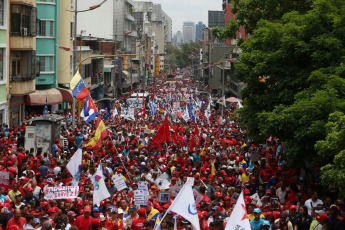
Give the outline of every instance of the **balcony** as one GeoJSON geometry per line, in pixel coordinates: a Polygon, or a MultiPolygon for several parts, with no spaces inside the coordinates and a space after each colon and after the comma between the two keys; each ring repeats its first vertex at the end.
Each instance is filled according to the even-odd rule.
{"type": "Polygon", "coordinates": [[[36,6],[36,0],[10,0],[10,4],[22,4],[27,5],[36,6]]]}
{"type": "Polygon", "coordinates": [[[14,76],[10,76],[10,94],[14,96],[21,96],[26,95],[35,91],[35,87],[36,81],[35,83],[35,78],[29,77],[14,76]]]}
{"type": "Polygon", "coordinates": [[[36,69],[38,68],[36,60],[36,56],[35,51],[12,51],[11,49],[10,56],[10,93],[14,95],[25,95],[35,91],[35,80],[37,73],[36,69]]]}
{"type": "Polygon", "coordinates": [[[131,13],[126,13],[125,15],[125,19],[132,21],[136,20],[133,18],[135,17],[130,14],[131,13]]]}
{"type": "Polygon", "coordinates": [[[10,49],[23,50],[36,50],[36,37],[22,36],[11,36],[10,39],[10,49]]]}

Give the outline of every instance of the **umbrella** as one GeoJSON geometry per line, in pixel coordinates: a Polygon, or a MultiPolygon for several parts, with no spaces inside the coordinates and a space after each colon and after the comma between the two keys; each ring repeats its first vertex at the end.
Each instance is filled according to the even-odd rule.
{"type": "Polygon", "coordinates": [[[225,100],[226,102],[235,103],[238,101],[242,103],[243,101],[240,99],[235,97],[232,97],[228,98],[225,100]]]}

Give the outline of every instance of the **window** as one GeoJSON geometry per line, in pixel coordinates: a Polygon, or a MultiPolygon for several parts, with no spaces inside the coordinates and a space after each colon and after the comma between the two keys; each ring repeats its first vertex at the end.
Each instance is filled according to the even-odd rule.
{"type": "Polygon", "coordinates": [[[49,21],[50,31],[50,32],[49,36],[52,37],[54,36],[54,21],[49,21]]]}
{"type": "Polygon", "coordinates": [[[1,81],[4,80],[4,67],[3,69],[4,63],[4,53],[5,53],[3,48],[0,48],[0,79],[1,81]]]}
{"type": "Polygon", "coordinates": [[[40,68],[40,72],[46,72],[45,61],[45,56],[39,56],[40,68]]]}
{"type": "Polygon", "coordinates": [[[40,20],[39,25],[39,33],[38,31],[39,36],[46,36],[46,21],[44,21],[40,20]]]}
{"type": "Polygon", "coordinates": [[[49,70],[50,72],[54,72],[54,58],[55,57],[51,56],[49,58],[49,70]]]}
{"type": "Polygon", "coordinates": [[[36,21],[37,9],[34,7],[24,5],[20,5],[12,4],[11,7],[11,35],[14,36],[36,36],[36,21]]]}
{"type": "Polygon", "coordinates": [[[0,0],[0,26],[4,26],[4,20],[5,16],[4,18],[5,11],[4,2],[6,0],[0,0]]]}

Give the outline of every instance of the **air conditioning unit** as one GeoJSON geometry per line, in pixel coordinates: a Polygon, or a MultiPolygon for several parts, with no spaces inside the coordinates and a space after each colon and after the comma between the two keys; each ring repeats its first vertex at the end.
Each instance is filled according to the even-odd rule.
{"type": "Polygon", "coordinates": [[[22,28],[21,32],[21,36],[28,36],[27,33],[28,32],[27,28],[22,28]]]}

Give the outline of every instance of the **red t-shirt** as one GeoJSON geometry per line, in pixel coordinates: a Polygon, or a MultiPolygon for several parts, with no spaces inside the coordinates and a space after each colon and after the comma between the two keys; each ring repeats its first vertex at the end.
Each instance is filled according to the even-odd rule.
{"type": "Polygon", "coordinates": [[[80,230],[89,230],[93,218],[90,216],[87,218],[86,218],[82,215],[83,216],[78,216],[75,221],[73,225],[77,226],[79,229],[80,230]]]}
{"type": "Polygon", "coordinates": [[[143,218],[138,218],[132,221],[132,229],[135,230],[140,230],[142,227],[145,221],[145,219],[143,218]]]}

